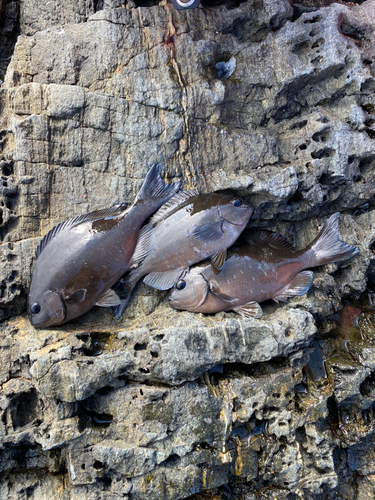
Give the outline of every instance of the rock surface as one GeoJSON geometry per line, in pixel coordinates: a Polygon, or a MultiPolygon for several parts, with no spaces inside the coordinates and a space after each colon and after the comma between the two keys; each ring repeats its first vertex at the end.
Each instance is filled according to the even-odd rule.
{"type": "Polygon", "coordinates": [[[196,10],[176,11],[167,3],[116,0],[36,3],[28,0],[0,0],[0,237],[0,314],[1,348],[0,377],[0,498],[22,499],[176,500],[205,493],[207,498],[363,500],[375,497],[375,463],[373,454],[375,421],[375,314],[371,312],[375,279],[374,248],[375,220],[375,1],[354,4],[305,1],[293,6],[288,0],[206,1],[196,10]],[[34,252],[42,236],[59,222],[90,211],[133,200],[151,163],[163,162],[168,180],[182,178],[185,188],[196,188],[201,192],[223,190],[240,195],[256,207],[250,226],[278,230],[300,249],[313,239],[327,216],[339,210],[342,239],[362,250],[352,261],[317,268],[310,293],[283,304],[265,304],[262,320],[245,320],[233,313],[204,316],[169,309],[164,294],[139,284],[122,321],[116,321],[108,311],[97,309],[56,329],[34,330],[27,319],[25,308],[34,252]],[[354,302],[369,291],[370,302],[354,302]]]}

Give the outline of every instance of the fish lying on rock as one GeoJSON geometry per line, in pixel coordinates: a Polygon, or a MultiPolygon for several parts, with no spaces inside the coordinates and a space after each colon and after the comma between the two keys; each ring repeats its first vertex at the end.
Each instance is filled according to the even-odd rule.
{"type": "Polygon", "coordinates": [[[79,216],[55,226],[42,240],[36,252],[28,299],[28,312],[31,323],[38,328],[62,324],[85,313],[95,305],[106,307],[117,306],[120,302],[119,296],[110,288],[134,263],[143,259],[152,248],[152,225],[147,225],[140,231],[142,225],[149,216],[176,193],[180,187],[181,183],[166,184],[159,175],[158,164],[154,164],[149,171],[132,206],[127,209],[125,204],[79,216]]]}
{"type": "Polygon", "coordinates": [[[245,227],[254,209],[245,203],[239,198],[231,195],[214,193],[208,194],[198,194],[194,191],[185,191],[177,194],[152,217],[154,246],[152,250],[138,268],[134,269],[119,283],[119,287],[122,291],[122,303],[115,311],[116,318],[120,318],[126,308],[131,292],[138,281],[145,276],[144,281],[148,285],[161,290],[165,290],[173,286],[191,265],[211,257],[211,262],[217,269],[221,269],[225,261],[227,249],[234,243],[245,227]]]}
{"type": "Polygon", "coordinates": [[[294,251],[286,239],[276,233],[263,230],[253,230],[246,239],[248,243],[243,245],[228,258],[220,272],[216,272],[210,265],[203,267],[196,267],[178,281],[169,298],[170,305],[175,308],[194,312],[211,313],[233,310],[245,317],[261,317],[263,311],[258,303],[270,299],[283,302],[289,297],[304,294],[311,286],[314,274],[306,269],[337,261],[345,260],[357,254],[359,249],[341,241],[338,226],[339,212],[330,217],[316,238],[304,250],[294,251]]]}

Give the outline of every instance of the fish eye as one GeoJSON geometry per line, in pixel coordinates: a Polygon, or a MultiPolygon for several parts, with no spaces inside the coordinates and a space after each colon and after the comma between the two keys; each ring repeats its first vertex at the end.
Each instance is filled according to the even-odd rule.
{"type": "Polygon", "coordinates": [[[34,303],[30,308],[31,313],[36,314],[40,313],[41,307],[38,303],[34,303]]]}
{"type": "Polygon", "coordinates": [[[237,198],[231,201],[233,202],[231,202],[235,207],[239,207],[242,206],[243,203],[241,199],[237,198]]]}
{"type": "Polygon", "coordinates": [[[176,289],[181,290],[183,290],[186,286],[186,281],[182,280],[179,280],[176,285],[176,289]]]}

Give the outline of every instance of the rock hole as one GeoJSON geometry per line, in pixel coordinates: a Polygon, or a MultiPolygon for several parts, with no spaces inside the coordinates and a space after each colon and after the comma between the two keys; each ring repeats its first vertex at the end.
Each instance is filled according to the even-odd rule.
{"type": "Polygon", "coordinates": [[[319,32],[320,31],[316,28],[313,28],[309,34],[310,37],[315,37],[319,32]]]}
{"type": "Polygon", "coordinates": [[[313,134],[312,138],[314,142],[322,142],[324,143],[328,141],[331,137],[330,132],[330,128],[326,127],[324,129],[313,134]]]}
{"type": "Polygon", "coordinates": [[[108,476],[104,476],[100,478],[99,477],[99,481],[104,484],[104,486],[108,489],[109,489],[112,483],[112,479],[108,476]]]}
{"type": "Polygon", "coordinates": [[[304,23],[305,24],[310,24],[319,23],[321,21],[321,17],[320,16],[316,16],[310,19],[305,20],[304,23]]]}
{"type": "Polygon", "coordinates": [[[101,395],[106,395],[110,393],[113,389],[113,387],[111,386],[106,386],[101,388],[96,391],[96,394],[101,395]]]}
{"type": "Polygon", "coordinates": [[[164,337],[164,335],[162,334],[160,334],[155,336],[152,338],[156,341],[161,341],[164,337]]]}
{"type": "MultiPolygon", "coordinates": [[[[359,387],[361,395],[366,397],[370,396],[374,393],[375,389],[375,371],[374,371],[367,377],[366,377],[360,385],[360,387],[359,387]]],[[[371,246],[371,249],[374,254],[374,241],[371,246]]]]}
{"type": "Polygon", "coordinates": [[[143,368],[139,368],[139,370],[141,373],[148,374],[150,373],[150,370],[146,367],[141,367],[143,368]]]}
{"type": "Polygon", "coordinates": [[[348,37],[355,41],[358,45],[362,45],[362,43],[364,40],[364,31],[354,27],[348,23],[342,23],[340,27],[340,31],[343,35],[348,37]]]}
{"type": "Polygon", "coordinates": [[[300,121],[294,124],[290,127],[290,130],[299,129],[300,129],[304,128],[307,124],[308,123],[307,120],[302,120],[304,121],[300,121]]]}
{"type": "Polygon", "coordinates": [[[18,276],[18,272],[15,270],[13,270],[8,279],[8,283],[9,281],[10,283],[14,281],[17,277],[18,276]]]}
{"type": "Polygon", "coordinates": [[[299,43],[295,44],[293,48],[292,47],[292,52],[295,54],[300,55],[304,53],[307,53],[311,46],[311,42],[310,40],[306,40],[299,43]]]}
{"type": "Polygon", "coordinates": [[[317,56],[317,57],[311,60],[311,64],[316,65],[317,65],[321,62],[323,61],[323,57],[321,56],[317,56]]]}
{"type": "Polygon", "coordinates": [[[10,408],[10,414],[14,428],[18,428],[23,427],[31,422],[37,418],[38,404],[38,398],[37,393],[35,389],[31,389],[29,392],[23,393],[19,395],[11,401],[10,408]]]}
{"type": "Polygon", "coordinates": [[[292,197],[288,199],[287,204],[289,206],[293,204],[294,203],[301,203],[299,202],[303,201],[303,195],[300,193],[302,192],[297,191],[292,197]]]}
{"type": "Polygon", "coordinates": [[[158,358],[159,356],[158,352],[152,351],[151,352],[151,356],[155,358],[158,358]]]}
{"type": "Polygon", "coordinates": [[[140,393],[143,397],[143,391],[144,390],[140,389],[140,393]]]}
{"type": "Polygon", "coordinates": [[[86,466],[85,464],[81,464],[81,469],[84,470],[85,470],[86,466]]]}
{"type": "Polygon", "coordinates": [[[96,460],[93,465],[93,467],[97,470],[103,469],[104,468],[104,464],[101,462],[97,460],[96,460]]]}
{"type": "Polygon", "coordinates": [[[13,174],[13,167],[11,164],[7,163],[4,164],[1,167],[2,176],[3,175],[7,177],[8,177],[13,174]]]}
{"type": "Polygon", "coordinates": [[[140,351],[148,349],[147,348],[147,343],[143,343],[143,344],[136,343],[134,346],[134,350],[136,351],[140,351]]]}
{"type": "Polygon", "coordinates": [[[302,150],[306,150],[307,149],[307,145],[305,144],[303,144],[299,146],[299,149],[302,150]]]}
{"type": "Polygon", "coordinates": [[[336,151],[334,149],[330,148],[324,148],[319,150],[311,152],[311,156],[313,159],[317,159],[328,158],[333,157],[336,151]]]}
{"type": "Polygon", "coordinates": [[[319,47],[325,43],[325,39],[324,38],[320,38],[316,40],[313,44],[311,48],[315,48],[319,47]]]}

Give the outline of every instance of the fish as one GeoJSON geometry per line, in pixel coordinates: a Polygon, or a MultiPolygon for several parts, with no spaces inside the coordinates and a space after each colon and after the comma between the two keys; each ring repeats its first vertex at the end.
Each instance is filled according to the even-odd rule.
{"type": "Polygon", "coordinates": [[[156,162],[148,172],[141,188],[132,205],[128,209],[125,203],[106,209],[96,211],[73,218],[56,226],[43,238],[36,251],[28,298],[28,315],[32,325],[38,329],[63,324],[85,313],[95,305],[106,307],[113,307],[120,304],[120,299],[112,287],[119,279],[134,263],[143,259],[152,248],[152,228],[150,224],[141,228],[146,219],[173,196],[181,188],[181,182],[166,184],[162,179],[159,172],[159,166],[156,162]]]}
{"type": "Polygon", "coordinates": [[[153,226],[153,236],[154,244],[152,250],[138,266],[130,271],[118,284],[119,294],[122,298],[122,304],[115,309],[114,313],[117,320],[121,317],[127,306],[132,291],[139,280],[144,277],[144,283],[159,290],[165,290],[171,288],[191,265],[211,257],[212,264],[219,270],[224,264],[227,250],[236,240],[246,226],[254,208],[245,203],[242,199],[232,195],[215,193],[199,194],[193,190],[178,193],[151,218],[150,222],[153,226]]]}
{"type": "Polygon", "coordinates": [[[246,235],[246,242],[240,245],[226,261],[220,272],[215,271],[210,265],[194,268],[177,282],[168,299],[173,308],[207,314],[232,310],[245,317],[261,318],[262,314],[261,302],[271,299],[277,302],[286,301],[290,297],[302,295],[308,291],[313,281],[313,272],[306,269],[351,258],[359,252],[358,247],[353,247],[341,240],[338,225],[339,212],[329,218],[316,238],[305,249],[294,251],[290,243],[279,234],[265,230],[253,230],[246,235]]]}

